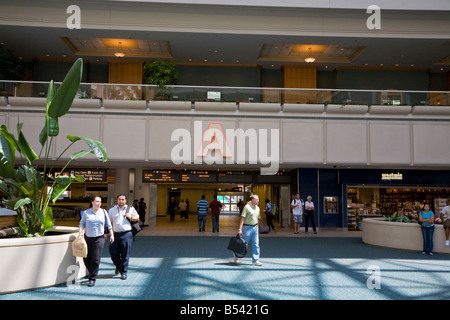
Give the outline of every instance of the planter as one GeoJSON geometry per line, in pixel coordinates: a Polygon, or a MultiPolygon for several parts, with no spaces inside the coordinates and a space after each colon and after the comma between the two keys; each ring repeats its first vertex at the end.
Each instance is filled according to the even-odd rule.
{"type": "MultiPolygon", "coordinates": [[[[405,223],[384,221],[384,218],[364,218],[362,224],[362,241],[367,244],[385,247],[418,251],[422,251],[423,247],[423,239],[420,225],[415,223],[405,223]]],[[[434,247],[432,252],[441,253],[450,253],[450,247],[444,246],[445,238],[444,230],[442,225],[435,225],[435,229],[434,233],[433,242],[434,247]]]]}
{"type": "Polygon", "coordinates": [[[53,231],[62,234],[41,237],[0,239],[0,294],[47,287],[65,283],[69,281],[81,278],[87,275],[87,271],[81,258],[72,256],[72,241],[78,236],[78,228],[66,227],[54,227],[53,231]]]}

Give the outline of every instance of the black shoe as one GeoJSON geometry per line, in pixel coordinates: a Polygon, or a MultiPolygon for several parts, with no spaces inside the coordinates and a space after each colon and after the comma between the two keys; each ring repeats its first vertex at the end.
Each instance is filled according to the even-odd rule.
{"type": "Polygon", "coordinates": [[[202,231],[200,227],[199,232],[201,232],[202,231]]]}
{"type": "Polygon", "coordinates": [[[119,270],[117,266],[115,269],[115,275],[118,275],[119,274],[119,270]]]}
{"type": "Polygon", "coordinates": [[[95,280],[89,280],[88,285],[88,287],[92,287],[95,286],[95,280]]]}
{"type": "Polygon", "coordinates": [[[126,280],[127,279],[127,275],[128,274],[124,273],[122,274],[121,275],[121,280],[126,280]]]}

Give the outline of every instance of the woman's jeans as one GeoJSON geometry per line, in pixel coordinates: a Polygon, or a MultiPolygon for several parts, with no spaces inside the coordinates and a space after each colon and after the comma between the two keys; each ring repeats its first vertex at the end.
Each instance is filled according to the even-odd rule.
{"type": "Polygon", "coordinates": [[[252,226],[243,225],[242,231],[244,240],[247,242],[247,245],[251,240],[252,244],[252,262],[254,263],[258,261],[259,260],[260,252],[259,242],[258,225],[252,226]]]}
{"type": "Polygon", "coordinates": [[[426,227],[425,228],[422,224],[421,228],[423,237],[423,251],[426,253],[428,253],[432,252],[433,248],[433,240],[434,230],[434,226],[426,227]]]}

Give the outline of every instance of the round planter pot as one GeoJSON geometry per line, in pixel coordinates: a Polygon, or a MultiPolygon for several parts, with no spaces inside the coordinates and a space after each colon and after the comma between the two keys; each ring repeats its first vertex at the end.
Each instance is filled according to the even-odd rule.
{"type": "Polygon", "coordinates": [[[21,238],[14,238],[0,239],[0,294],[27,290],[52,286],[59,284],[66,283],[71,286],[74,283],[75,279],[79,279],[87,275],[87,271],[82,260],[83,258],[73,256],[72,251],[72,243],[78,234],[78,228],[68,227],[54,227],[53,230],[54,235],[48,235],[43,237],[21,238]]]}
{"type": "MultiPolygon", "coordinates": [[[[418,251],[422,251],[423,247],[423,239],[420,225],[415,223],[405,223],[384,221],[384,218],[364,218],[362,224],[362,241],[367,244],[385,247],[418,251]]],[[[450,253],[450,247],[445,247],[445,235],[442,225],[435,225],[435,229],[433,239],[433,252],[440,253],[450,253]]]]}

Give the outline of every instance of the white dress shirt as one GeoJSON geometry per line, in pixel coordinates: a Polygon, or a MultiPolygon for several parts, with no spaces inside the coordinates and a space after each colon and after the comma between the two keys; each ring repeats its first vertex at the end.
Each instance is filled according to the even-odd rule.
{"type": "Polygon", "coordinates": [[[138,215],[136,211],[133,206],[129,206],[125,205],[122,209],[117,205],[115,206],[109,210],[108,214],[110,219],[111,220],[114,232],[121,232],[130,231],[131,229],[131,225],[127,218],[125,216],[126,211],[128,206],[130,208],[129,211],[130,214],[132,219],[138,217],[138,215]]]}

